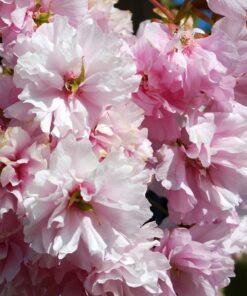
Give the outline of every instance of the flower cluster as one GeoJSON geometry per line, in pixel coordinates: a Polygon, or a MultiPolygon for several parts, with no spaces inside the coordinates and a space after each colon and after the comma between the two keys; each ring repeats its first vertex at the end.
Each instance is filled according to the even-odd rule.
{"type": "Polygon", "coordinates": [[[247,51],[246,4],[242,1],[207,1],[212,11],[225,15],[214,24],[210,35],[178,18],[170,11],[166,20],[161,6],[163,21],[146,21],[141,24],[136,35],[133,34],[131,13],[115,8],[116,0],[0,0],[1,62],[0,89],[0,295],[61,296],[72,295],[109,296],[159,295],[168,296],[216,296],[222,288],[228,285],[234,269],[232,256],[247,251],[247,220],[245,215],[247,190],[247,51]],[[155,223],[150,208],[157,207],[167,214],[160,225],[155,223]],[[150,203],[145,196],[147,191],[154,192],[167,202],[167,208],[161,203],[150,203]]]}

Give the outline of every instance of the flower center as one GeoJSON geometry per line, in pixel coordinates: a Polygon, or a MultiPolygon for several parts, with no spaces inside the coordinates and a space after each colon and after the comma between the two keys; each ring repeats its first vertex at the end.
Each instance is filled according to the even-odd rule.
{"type": "Polygon", "coordinates": [[[84,212],[85,211],[93,211],[93,206],[91,204],[84,201],[79,190],[77,190],[70,195],[67,207],[68,209],[72,207],[73,206],[77,207],[80,210],[84,212]]]}
{"type": "Polygon", "coordinates": [[[188,165],[192,166],[192,167],[200,169],[204,169],[204,167],[202,165],[200,160],[198,159],[192,159],[188,157],[187,156],[187,161],[188,165]]]}
{"type": "MultiPolygon", "coordinates": [[[[200,159],[198,158],[194,159],[187,156],[186,157],[186,164],[187,166],[197,170],[198,171],[202,174],[205,175],[207,171],[207,168],[204,167],[200,159]]],[[[188,147],[183,142],[181,139],[177,139],[176,144],[179,147],[183,147],[187,150],[188,147]]]]}
{"type": "Polygon", "coordinates": [[[64,86],[67,92],[71,93],[75,93],[77,92],[79,88],[81,83],[84,82],[85,78],[85,70],[84,65],[82,62],[81,72],[79,76],[74,78],[70,78],[65,81],[65,85],[64,86]]]}
{"type": "Polygon", "coordinates": [[[176,265],[172,265],[171,272],[174,277],[180,277],[182,273],[182,272],[176,265]]]}
{"type": "Polygon", "coordinates": [[[196,170],[196,172],[202,176],[204,176],[208,175],[209,171],[208,168],[206,168],[204,167],[199,159],[192,159],[187,157],[186,160],[186,162],[187,166],[195,170],[196,170]]]}
{"type": "Polygon", "coordinates": [[[187,30],[182,28],[178,30],[177,29],[174,33],[175,38],[176,37],[178,42],[177,43],[175,47],[175,51],[177,52],[178,51],[188,50],[189,47],[194,44],[194,33],[189,30],[187,30]]]}
{"type": "Polygon", "coordinates": [[[148,76],[145,72],[142,77],[141,84],[141,85],[146,91],[148,88],[149,79],[148,76]]]}
{"type": "Polygon", "coordinates": [[[190,39],[186,36],[181,36],[180,41],[183,46],[186,46],[190,44],[190,39]]]}
{"type": "Polygon", "coordinates": [[[6,242],[6,238],[7,239],[12,236],[19,232],[21,229],[21,225],[18,226],[18,227],[9,231],[3,232],[0,233],[0,243],[2,242],[6,242]]]}
{"type": "Polygon", "coordinates": [[[49,12],[37,12],[39,13],[35,13],[34,18],[34,20],[37,25],[38,26],[39,26],[45,23],[49,23],[49,19],[51,15],[49,12]]]}
{"type": "Polygon", "coordinates": [[[2,68],[2,75],[5,76],[13,76],[14,72],[14,70],[8,67],[3,65],[2,68]]]}
{"type": "Polygon", "coordinates": [[[37,26],[39,26],[45,23],[49,23],[50,16],[52,15],[49,8],[48,11],[42,11],[42,7],[41,0],[36,0],[35,3],[35,7],[33,15],[34,22],[35,22],[37,26]]]}

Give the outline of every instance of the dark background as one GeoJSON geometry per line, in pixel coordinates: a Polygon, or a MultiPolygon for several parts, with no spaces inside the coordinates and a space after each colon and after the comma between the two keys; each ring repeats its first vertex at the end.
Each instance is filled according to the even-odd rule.
{"type": "Polygon", "coordinates": [[[125,10],[131,10],[133,14],[134,31],[135,30],[136,31],[138,27],[140,22],[142,22],[142,21],[153,17],[154,15],[152,11],[153,7],[153,5],[147,0],[120,0],[118,4],[117,5],[118,8],[125,10]]]}
{"type": "MultiPolygon", "coordinates": [[[[130,10],[133,14],[134,31],[136,32],[140,23],[141,22],[147,19],[150,19],[154,17],[157,17],[157,15],[153,13],[152,8],[153,10],[153,5],[148,1],[150,0],[119,0],[117,7],[124,10],[130,10]]],[[[193,6],[199,9],[209,9],[205,0],[192,0],[193,2],[193,6]]],[[[172,2],[182,2],[180,1],[175,1],[175,0],[172,2]]],[[[234,1],[236,0],[231,0],[234,1]]]]}

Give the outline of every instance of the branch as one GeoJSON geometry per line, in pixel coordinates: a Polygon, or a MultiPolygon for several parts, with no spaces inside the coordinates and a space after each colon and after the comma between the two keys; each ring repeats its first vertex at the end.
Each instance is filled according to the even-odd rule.
{"type": "Polygon", "coordinates": [[[164,5],[163,5],[156,0],[149,0],[152,4],[165,14],[170,22],[173,22],[174,20],[174,16],[170,10],[164,5]]]}
{"type": "Polygon", "coordinates": [[[175,18],[175,24],[179,24],[180,22],[186,15],[191,9],[192,8],[192,4],[190,0],[185,0],[183,4],[177,14],[175,18]]]}

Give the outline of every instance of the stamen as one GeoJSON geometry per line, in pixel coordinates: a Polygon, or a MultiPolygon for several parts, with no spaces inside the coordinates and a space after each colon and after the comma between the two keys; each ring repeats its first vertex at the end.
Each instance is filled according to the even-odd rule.
{"type": "Polygon", "coordinates": [[[14,72],[14,70],[6,66],[2,66],[2,75],[5,76],[13,76],[14,72]]]}
{"type": "Polygon", "coordinates": [[[35,22],[37,26],[39,26],[45,23],[49,23],[50,18],[52,15],[50,7],[51,6],[51,2],[49,2],[49,4],[48,8],[45,9],[49,11],[44,11],[44,9],[42,9],[42,4],[41,0],[36,0],[35,3],[35,7],[33,15],[34,22],[35,22]]]}
{"type": "Polygon", "coordinates": [[[34,19],[34,20],[37,25],[38,26],[39,26],[45,23],[49,23],[49,19],[51,15],[50,12],[37,12],[36,14],[35,12],[34,19]]]}
{"type": "Polygon", "coordinates": [[[65,83],[65,89],[70,93],[75,93],[77,92],[79,88],[81,83],[85,80],[85,70],[84,65],[82,62],[81,72],[79,76],[80,77],[72,78],[68,79],[65,83]]]}
{"type": "Polygon", "coordinates": [[[93,206],[91,204],[84,201],[82,196],[81,195],[80,190],[73,192],[70,197],[68,203],[67,207],[68,209],[72,207],[73,205],[75,206],[82,211],[91,211],[93,210],[93,206]]]}

